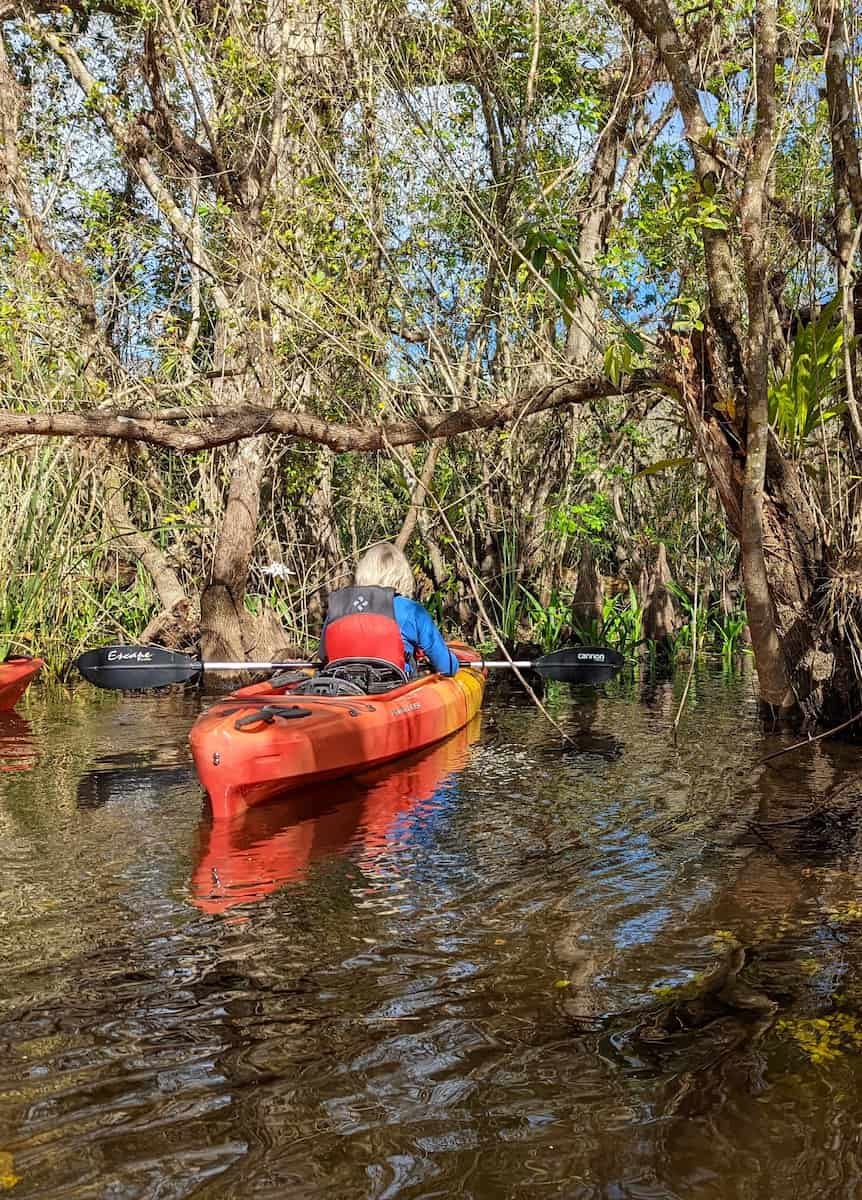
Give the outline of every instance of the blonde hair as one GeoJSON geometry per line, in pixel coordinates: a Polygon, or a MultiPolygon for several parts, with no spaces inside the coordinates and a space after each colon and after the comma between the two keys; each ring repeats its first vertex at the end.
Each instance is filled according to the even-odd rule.
{"type": "Polygon", "coordinates": [[[408,598],[413,596],[414,588],[414,579],[408,560],[401,550],[393,544],[384,542],[374,545],[361,557],[355,569],[354,582],[355,586],[376,586],[390,588],[408,598]]]}

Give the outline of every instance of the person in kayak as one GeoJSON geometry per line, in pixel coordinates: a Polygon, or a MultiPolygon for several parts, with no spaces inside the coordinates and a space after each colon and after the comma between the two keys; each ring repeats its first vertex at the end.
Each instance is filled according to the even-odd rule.
{"type": "Polygon", "coordinates": [[[410,675],[416,674],[414,653],[421,649],[435,672],[449,676],[456,675],[460,665],[459,660],[448,647],[427,610],[413,599],[414,579],[409,563],[402,551],[391,543],[379,543],[369,549],[357,563],[353,586],[339,589],[330,594],[327,615],[321,635],[320,656],[324,662],[342,658],[378,658],[392,663],[410,675]]]}

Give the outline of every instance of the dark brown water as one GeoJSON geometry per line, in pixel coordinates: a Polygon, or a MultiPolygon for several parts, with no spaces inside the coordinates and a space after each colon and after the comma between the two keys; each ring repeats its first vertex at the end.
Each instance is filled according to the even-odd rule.
{"type": "Polygon", "coordinates": [[[165,698],[47,702],[36,692],[0,728],[0,1193],[60,1200],[203,1197],[389,1197],[744,1198],[862,1196],[862,901],[857,810],[859,750],[819,744],[767,768],[752,765],[782,740],[762,732],[746,679],[697,677],[675,749],[668,734],[681,685],[620,684],[592,700],[562,691],[550,698],[556,717],[576,735],[576,747],[561,751],[555,733],[519,697],[490,697],[481,726],[392,772],[257,810],[244,822],[211,828],[184,741],[198,702],[165,698]]]}

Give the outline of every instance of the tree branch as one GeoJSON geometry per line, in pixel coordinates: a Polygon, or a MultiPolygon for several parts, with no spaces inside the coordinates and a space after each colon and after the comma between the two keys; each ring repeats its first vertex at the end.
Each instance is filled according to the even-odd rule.
{"type": "Polygon", "coordinates": [[[182,64],[185,77],[194,101],[197,112],[208,138],[211,152],[218,171],[217,183],[223,183],[226,191],[230,191],[228,172],[221,154],[220,147],[201,97],[184,45],[170,8],[170,0],[165,0],[163,9],[171,34],[176,52],[182,64]]]}
{"type": "Polygon", "coordinates": [[[30,187],[18,155],[19,117],[22,104],[21,89],[11,71],[2,38],[0,38],[0,194],[9,191],[18,213],[34,245],[66,288],[85,326],[90,333],[95,333],[98,326],[96,300],[92,284],[85,271],[57,251],[47,234],[42,220],[35,208],[30,187]]]}
{"type": "MultiPolygon", "coordinates": [[[[117,98],[106,91],[103,85],[92,76],[74,49],[32,16],[27,22],[27,28],[32,37],[47,44],[63,62],[94,110],[98,113],[114,140],[119,152],[140,178],[178,238],[182,241],[191,260],[195,249],[195,240],[192,222],[179,208],[170,192],[158,176],[146,152],[149,139],[142,125],[129,126],[119,118],[117,98]]],[[[220,312],[225,313],[231,310],[230,300],[218,281],[218,276],[209,263],[207,256],[202,251],[199,265],[210,278],[212,296],[220,312]]]]}
{"type": "MultiPolygon", "coordinates": [[[[721,169],[719,161],[713,153],[714,133],[704,113],[688,54],[666,0],[616,0],[617,6],[628,13],[634,23],[655,45],[671,83],[683,119],[686,138],[692,153],[697,181],[702,184],[708,175],[721,169]]],[[[736,295],[736,283],[731,250],[726,232],[705,228],[702,235],[712,305],[725,342],[733,357],[738,360],[745,337],[736,295]]]]}
{"type": "Polygon", "coordinates": [[[466,406],[442,415],[418,416],[408,420],[364,428],[330,421],[306,412],[247,407],[227,410],[193,428],[194,411],[189,411],[189,424],[181,428],[167,422],[160,412],[130,416],[88,412],[21,413],[0,410],[0,437],[25,436],[106,438],[161,446],[184,454],[236,443],[263,434],[279,434],[303,439],[329,447],[336,452],[357,451],[365,452],[450,438],[474,430],[500,428],[536,413],[581,404],[597,399],[646,391],[661,385],[658,376],[648,373],[637,373],[620,386],[601,376],[585,380],[557,379],[499,406],[478,405],[466,406]]]}

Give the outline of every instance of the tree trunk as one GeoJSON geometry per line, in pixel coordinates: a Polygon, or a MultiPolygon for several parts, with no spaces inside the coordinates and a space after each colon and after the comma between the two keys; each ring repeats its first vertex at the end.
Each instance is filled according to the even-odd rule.
{"type": "Polygon", "coordinates": [[[761,699],[781,714],[796,706],[777,628],[765,556],[764,497],[769,436],[768,397],[770,352],[769,312],[772,305],[767,286],[766,197],[777,129],[775,78],[777,55],[777,0],[761,0],[757,21],[757,100],[753,152],[740,203],[740,210],[748,308],[748,330],[744,358],[747,386],[746,458],[743,484],[740,538],[742,567],[749,626],[760,685],[761,699]]]}
{"type": "MultiPolygon", "coordinates": [[[[730,526],[740,541],[747,610],[762,699],[779,715],[801,710],[808,717],[829,720],[837,711],[845,716],[859,708],[859,686],[853,673],[851,641],[822,618],[823,585],[834,570],[815,499],[795,461],[781,451],[768,426],[768,377],[773,323],[768,281],[766,206],[771,194],[771,173],[779,130],[777,115],[777,9],[775,0],[762,0],[756,7],[756,114],[741,195],[725,197],[736,208],[741,231],[739,256],[725,228],[703,228],[702,235],[709,299],[703,335],[692,338],[697,363],[671,338],[666,377],[682,401],[687,418],[716,486],[730,526]],[[747,327],[736,295],[739,265],[746,275],[747,327]]],[[[682,37],[666,0],[618,0],[637,26],[654,42],[671,83],[693,157],[694,183],[705,195],[714,195],[725,173],[722,159],[713,155],[714,133],[701,105],[691,43],[682,37]]]]}
{"type": "MultiPolygon", "coordinates": [[[[797,462],[783,452],[776,438],[768,433],[761,517],[763,556],[772,615],[788,683],[801,713],[809,720],[835,724],[862,709],[862,694],[854,663],[862,660],[862,569],[853,554],[842,555],[830,546],[812,484],[797,462]]],[[[745,460],[742,453],[743,435],[729,371],[724,367],[717,338],[709,330],[693,341],[694,356],[680,339],[673,339],[672,361],[676,364],[668,383],[682,398],[687,419],[719,495],[731,533],[741,542],[745,460]]]]}
{"type": "MultiPolygon", "coordinates": [[[[329,101],[333,63],[326,53],[329,29],[318,1],[284,5],[268,0],[269,19],[257,28],[263,57],[271,58],[277,68],[264,139],[254,138],[255,150],[251,160],[242,164],[243,209],[235,217],[237,280],[230,310],[220,313],[216,355],[223,382],[215,389],[222,403],[249,403],[270,409],[275,403],[275,352],[277,313],[290,309],[273,303],[265,211],[277,180],[285,196],[297,196],[296,181],[314,173],[314,163],[338,112],[329,101]],[[301,123],[291,107],[303,94],[309,98],[301,123]]],[[[201,598],[201,637],[203,656],[231,659],[253,656],[268,659],[286,639],[276,615],[266,608],[255,618],[245,606],[246,586],[256,539],[267,448],[266,438],[252,438],[234,452],[230,484],[223,520],[217,536],[211,579],[201,598]]],[[[228,159],[232,150],[228,144],[223,151],[228,159]]]]}
{"type": "Polygon", "coordinates": [[[442,447],[442,443],[435,443],[429,449],[421,473],[415,480],[411,493],[408,509],[394,543],[400,550],[405,550],[413,533],[420,513],[425,506],[425,502],[432,483],[437,460],[442,447]]]}
{"type": "Polygon", "coordinates": [[[114,463],[105,461],[101,471],[100,486],[104,513],[113,532],[115,542],[133,563],[139,563],[151,577],[159,599],[160,608],[140,635],[141,642],[150,642],[169,632],[173,643],[186,642],[191,634],[191,627],[188,620],[190,603],[179,577],[163,551],[152,538],[138,529],[132,519],[125,499],[120,472],[114,463]]]}
{"type": "MultiPolygon", "coordinates": [[[[629,121],[634,103],[635,75],[618,102],[599,139],[589,178],[589,187],[578,240],[577,256],[579,265],[585,274],[593,275],[598,272],[598,258],[606,249],[608,232],[613,214],[612,197],[617,184],[618,166],[629,121]]],[[[565,352],[568,362],[579,365],[600,362],[603,350],[600,334],[601,303],[596,284],[591,281],[578,303],[567,333],[565,352]]]]}
{"type": "Polygon", "coordinates": [[[603,588],[589,542],[584,542],[577,571],[577,582],[573,597],[571,616],[573,626],[590,627],[593,623],[601,620],[603,613],[604,597],[603,588]]]}
{"type": "Polygon", "coordinates": [[[644,606],[642,628],[643,637],[658,643],[665,643],[674,632],[675,616],[673,601],[667,586],[671,579],[671,575],[664,543],[660,543],[657,550],[655,563],[652,567],[644,570],[641,589],[644,606]]]}
{"type": "MultiPolygon", "coordinates": [[[[271,623],[261,626],[245,608],[246,585],[256,539],[265,452],[264,439],[249,439],[235,451],[231,481],[224,513],[217,539],[210,580],[201,596],[201,647],[204,658],[222,661],[243,659],[256,651],[264,658],[274,649],[271,623]]],[[[275,637],[275,643],[280,644],[284,639],[282,634],[275,637]]]]}

